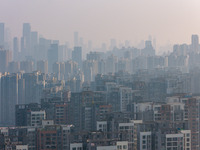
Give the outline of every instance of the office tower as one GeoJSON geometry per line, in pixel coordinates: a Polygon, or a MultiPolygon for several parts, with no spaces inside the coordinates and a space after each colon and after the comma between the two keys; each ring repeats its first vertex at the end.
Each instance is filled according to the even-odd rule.
{"type": "Polygon", "coordinates": [[[72,51],[72,60],[78,63],[79,68],[82,69],[82,48],[80,47],[74,47],[74,51],[72,51]]]}
{"type": "Polygon", "coordinates": [[[194,52],[198,52],[199,48],[199,39],[198,35],[192,35],[191,40],[191,50],[194,52]]]}
{"type": "Polygon", "coordinates": [[[48,51],[48,69],[51,74],[53,70],[53,64],[57,62],[58,60],[58,44],[51,44],[51,46],[49,50],[48,51]]]}
{"type": "Polygon", "coordinates": [[[23,53],[24,56],[26,56],[30,55],[31,39],[31,27],[29,23],[24,23],[23,26],[23,37],[21,39],[21,49],[23,53]]]}
{"type": "Polygon", "coordinates": [[[8,68],[8,64],[12,59],[12,52],[8,50],[1,50],[0,48],[0,72],[6,72],[8,68]]]}
{"type": "Polygon", "coordinates": [[[14,37],[13,42],[13,59],[16,61],[18,59],[19,49],[19,42],[17,37],[14,37]]]}
{"type": "Polygon", "coordinates": [[[0,23],[0,48],[3,47],[4,47],[4,44],[5,40],[4,42],[5,36],[5,32],[4,23],[0,23]]]}
{"type": "Polygon", "coordinates": [[[37,60],[38,59],[37,55],[38,43],[38,33],[36,32],[31,32],[31,36],[30,41],[31,39],[30,44],[30,52],[31,50],[30,55],[32,56],[37,60]]]}
{"type": "Polygon", "coordinates": [[[40,60],[42,61],[38,61],[37,64],[37,71],[40,71],[42,73],[48,74],[48,61],[46,61],[40,60]]]}
{"type": "Polygon", "coordinates": [[[79,37],[78,32],[74,32],[74,47],[80,46],[79,45],[79,37]]]}
{"type": "Polygon", "coordinates": [[[11,75],[7,74],[6,74],[1,77],[1,94],[0,99],[1,97],[0,108],[1,113],[0,120],[0,124],[5,126],[14,125],[15,123],[15,105],[18,104],[18,74],[13,74],[11,75]]]}

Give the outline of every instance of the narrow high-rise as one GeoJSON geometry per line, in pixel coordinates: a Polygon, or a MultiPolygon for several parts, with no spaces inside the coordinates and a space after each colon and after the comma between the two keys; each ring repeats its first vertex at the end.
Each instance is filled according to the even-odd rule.
{"type": "Polygon", "coordinates": [[[24,55],[25,56],[29,56],[30,54],[31,40],[31,27],[29,23],[24,23],[23,26],[23,37],[21,39],[21,48],[22,52],[24,55]]]}
{"type": "Polygon", "coordinates": [[[4,47],[4,43],[5,33],[4,23],[0,23],[0,48],[3,47],[4,47]]]}
{"type": "Polygon", "coordinates": [[[51,74],[53,70],[53,64],[57,62],[58,60],[58,44],[51,44],[51,46],[49,50],[48,51],[48,69],[51,74]]]}
{"type": "Polygon", "coordinates": [[[13,42],[13,59],[16,60],[18,59],[19,49],[19,42],[17,37],[14,37],[13,42]]]}
{"type": "Polygon", "coordinates": [[[1,77],[0,87],[1,85],[1,91],[0,100],[1,98],[0,105],[0,124],[6,126],[10,126],[15,124],[15,105],[18,104],[18,74],[14,74],[8,75],[10,74],[6,74],[1,77]]]}
{"type": "Polygon", "coordinates": [[[191,50],[194,52],[198,52],[199,50],[199,39],[198,35],[192,35],[191,40],[191,50]]]}
{"type": "Polygon", "coordinates": [[[82,48],[80,47],[74,47],[74,51],[72,51],[72,60],[78,63],[79,68],[81,69],[82,67],[82,48]]]}

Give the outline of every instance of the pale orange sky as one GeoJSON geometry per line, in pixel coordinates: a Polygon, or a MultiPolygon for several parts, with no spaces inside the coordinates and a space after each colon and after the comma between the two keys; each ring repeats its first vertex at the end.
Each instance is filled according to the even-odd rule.
{"type": "Polygon", "coordinates": [[[156,37],[158,45],[165,45],[169,41],[172,43],[190,43],[190,38],[191,34],[196,34],[200,35],[200,0],[0,0],[0,22],[5,22],[7,27],[9,27],[12,33],[12,36],[21,36],[22,29],[22,25],[25,21],[31,23],[32,30],[38,31],[42,35],[47,38],[60,40],[62,42],[68,41],[73,42],[73,32],[78,31],[80,36],[84,37],[85,41],[91,40],[95,43],[99,45],[103,42],[108,42],[112,38],[122,41],[129,40],[134,42],[135,40],[139,41],[143,39],[146,40],[149,35],[156,37]]]}

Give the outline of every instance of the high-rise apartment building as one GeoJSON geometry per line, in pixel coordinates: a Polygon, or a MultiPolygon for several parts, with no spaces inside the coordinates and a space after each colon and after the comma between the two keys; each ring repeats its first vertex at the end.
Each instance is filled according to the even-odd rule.
{"type": "Polygon", "coordinates": [[[199,50],[199,39],[198,35],[192,35],[191,40],[191,50],[194,52],[198,52],[199,50]]]}
{"type": "Polygon", "coordinates": [[[3,47],[4,47],[4,44],[5,40],[4,42],[5,36],[5,32],[4,23],[0,23],[0,48],[3,47]]]}
{"type": "Polygon", "coordinates": [[[19,42],[17,37],[14,37],[13,40],[13,59],[16,61],[18,59],[19,49],[19,42]]]}
{"type": "Polygon", "coordinates": [[[1,85],[0,106],[0,124],[6,126],[14,125],[15,123],[15,105],[18,104],[18,74],[13,74],[11,75],[7,74],[6,74],[1,77],[1,85]]]}
{"type": "Polygon", "coordinates": [[[53,70],[53,64],[57,62],[58,60],[58,44],[51,44],[51,46],[49,50],[48,51],[48,69],[51,74],[53,70]]]}
{"type": "Polygon", "coordinates": [[[8,50],[1,50],[0,48],[0,72],[6,72],[7,71],[9,62],[12,60],[12,52],[8,50]]]}
{"type": "Polygon", "coordinates": [[[23,26],[23,35],[21,39],[21,51],[22,51],[24,56],[29,56],[30,54],[31,40],[31,27],[29,23],[24,23],[23,26]]]}
{"type": "Polygon", "coordinates": [[[72,60],[78,63],[79,68],[82,69],[82,48],[80,47],[74,47],[74,50],[72,52],[72,60]]]}

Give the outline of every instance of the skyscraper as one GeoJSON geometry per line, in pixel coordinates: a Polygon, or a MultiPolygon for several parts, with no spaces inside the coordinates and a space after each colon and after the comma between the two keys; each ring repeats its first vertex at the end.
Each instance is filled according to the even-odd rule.
{"type": "Polygon", "coordinates": [[[12,52],[8,50],[1,50],[0,48],[0,72],[6,72],[7,70],[8,64],[11,60],[12,56],[12,52]]]}
{"type": "Polygon", "coordinates": [[[6,74],[1,77],[1,92],[0,99],[1,97],[0,108],[1,113],[0,120],[0,124],[5,126],[14,125],[15,123],[15,105],[18,104],[18,75],[16,74],[8,75],[10,74],[6,74]]]}
{"type": "Polygon", "coordinates": [[[48,69],[51,74],[53,70],[52,71],[53,67],[53,64],[57,62],[58,60],[58,44],[51,44],[51,46],[49,50],[48,51],[48,69]]]}
{"type": "Polygon", "coordinates": [[[30,49],[31,53],[29,54],[32,56],[37,60],[37,56],[38,42],[38,33],[36,32],[31,32],[31,36],[30,49]]]}
{"type": "Polygon", "coordinates": [[[16,60],[18,59],[19,47],[18,38],[16,37],[14,37],[13,42],[13,59],[16,60]]]}
{"type": "Polygon", "coordinates": [[[191,40],[191,50],[194,52],[198,52],[199,48],[199,39],[198,35],[192,35],[191,40]]]}
{"type": "Polygon", "coordinates": [[[23,36],[21,40],[24,40],[20,42],[22,43],[21,47],[23,54],[26,56],[30,55],[30,51],[31,43],[30,45],[31,41],[31,27],[29,23],[24,23],[23,26],[23,36]]]}
{"type": "Polygon", "coordinates": [[[4,23],[0,23],[0,47],[3,47],[4,45],[5,31],[4,27],[4,23]]]}
{"type": "Polygon", "coordinates": [[[74,47],[74,51],[72,51],[72,60],[78,63],[79,68],[81,69],[82,67],[82,48],[80,47],[74,47]]]}

